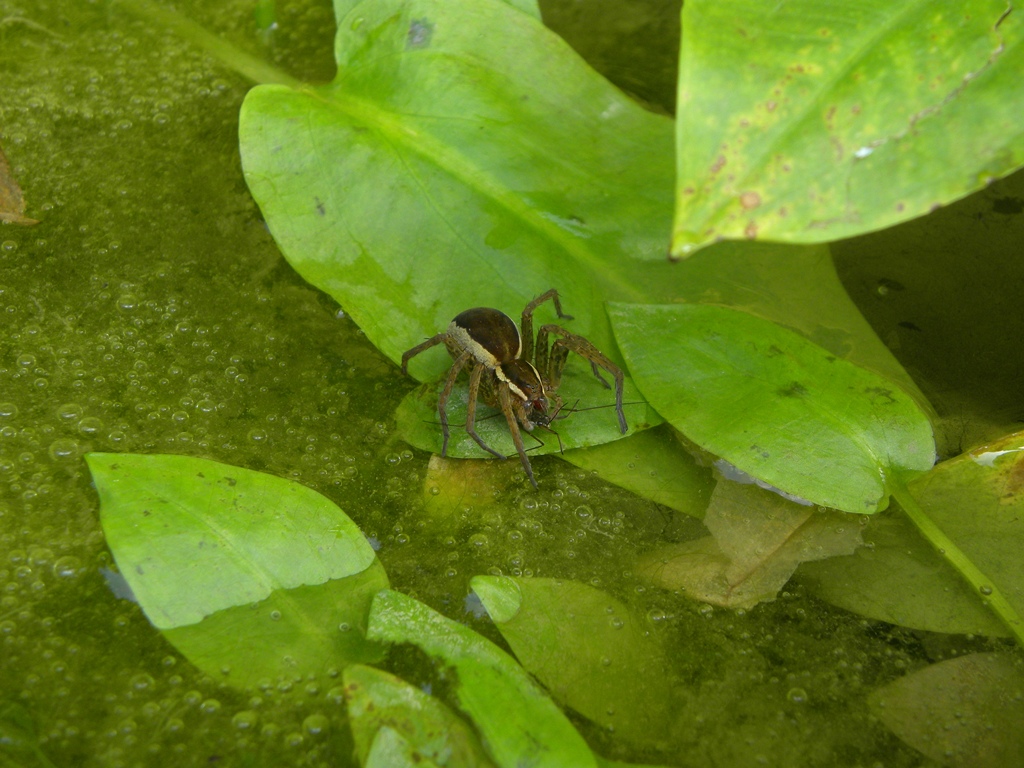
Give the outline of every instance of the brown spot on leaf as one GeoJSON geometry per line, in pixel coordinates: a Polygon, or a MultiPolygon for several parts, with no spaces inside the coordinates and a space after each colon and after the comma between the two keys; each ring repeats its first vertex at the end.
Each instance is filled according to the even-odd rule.
{"type": "Polygon", "coordinates": [[[747,225],[744,231],[744,235],[749,239],[753,240],[757,238],[758,228],[756,222],[750,221],[747,225]]]}
{"type": "Polygon", "coordinates": [[[726,163],[726,159],[724,155],[719,155],[711,167],[710,171],[712,175],[717,174],[726,163]]]}
{"type": "Polygon", "coordinates": [[[746,191],[740,197],[740,202],[743,208],[748,210],[760,206],[762,201],[760,195],[755,191],[746,191]]]}
{"type": "Polygon", "coordinates": [[[765,105],[768,112],[772,112],[777,108],[777,103],[773,100],[768,100],[765,105]]]}
{"type": "Polygon", "coordinates": [[[808,393],[808,389],[798,382],[793,382],[788,386],[778,390],[778,394],[783,397],[794,398],[800,398],[805,397],[808,393]]]}

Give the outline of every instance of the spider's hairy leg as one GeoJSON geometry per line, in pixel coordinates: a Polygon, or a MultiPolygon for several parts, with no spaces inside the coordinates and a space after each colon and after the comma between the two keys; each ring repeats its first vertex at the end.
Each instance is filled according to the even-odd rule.
{"type": "Polygon", "coordinates": [[[438,409],[443,436],[443,441],[441,455],[442,457],[446,456],[447,446],[449,441],[450,433],[446,409],[447,402],[450,397],[454,384],[463,367],[465,366],[471,355],[469,351],[465,351],[456,359],[449,373],[438,401],[438,409]]]}
{"type": "Polygon", "coordinates": [[[403,374],[407,374],[408,361],[413,357],[424,351],[445,341],[447,337],[447,332],[443,332],[438,334],[405,352],[402,357],[401,364],[401,369],[403,374]]]}
{"type": "Polygon", "coordinates": [[[628,429],[623,410],[624,375],[620,368],[613,363],[590,342],[585,338],[569,332],[557,325],[544,325],[538,335],[538,347],[542,336],[546,346],[548,333],[559,336],[552,345],[551,354],[547,376],[553,387],[557,386],[556,382],[560,382],[563,369],[569,350],[588,360],[599,379],[604,380],[597,372],[597,368],[601,368],[613,376],[615,382],[616,406],[620,430],[624,435],[628,429]]]}
{"type": "MultiPolygon", "coordinates": [[[[475,430],[475,420],[477,401],[481,378],[486,369],[480,364],[475,364],[470,375],[469,392],[467,410],[466,431],[476,442],[480,447],[498,458],[506,459],[507,457],[487,445],[475,430]]],[[[493,376],[493,372],[487,371],[487,373],[493,376]]]]}
{"type": "Polygon", "coordinates": [[[533,333],[532,316],[533,312],[538,306],[546,301],[551,300],[554,306],[558,318],[566,320],[573,320],[572,316],[563,313],[557,289],[552,288],[529,302],[523,310],[520,327],[520,332],[523,342],[523,348],[521,358],[529,362],[533,362],[533,333]]]}
{"type": "Polygon", "coordinates": [[[519,427],[518,419],[514,407],[510,391],[507,386],[502,386],[497,388],[500,407],[506,418],[510,431],[524,470],[534,488],[538,488],[524,445],[519,427]]]}

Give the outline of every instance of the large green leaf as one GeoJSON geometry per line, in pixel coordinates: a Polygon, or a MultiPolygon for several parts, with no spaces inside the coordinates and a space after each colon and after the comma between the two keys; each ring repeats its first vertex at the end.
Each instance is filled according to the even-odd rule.
{"type": "Polygon", "coordinates": [[[810,501],[850,512],[871,513],[887,506],[890,475],[929,470],[935,458],[930,423],[911,398],[888,381],[835,356],[793,332],[749,314],[714,305],[611,305],[609,309],[618,339],[638,386],[651,404],[690,439],[754,477],[810,501]]]}
{"type": "MultiPolygon", "coordinates": [[[[890,622],[933,631],[1001,635],[1008,633],[985,608],[986,594],[968,584],[940,554],[926,544],[906,520],[880,521],[874,521],[865,529],[865,538],[874,545],[848,557],[802,566],[801,572],[820,596],[847,609],[890,622]]],[[[1024,432],[1015,434],[937,465],[932,471],[910,483],[908,489],[920,508],[988,580],[986,592],[999,591],[1019,615],[1024,613],[1024,578],[1020,566],[1020,554],[1024,549],[1024,499],[1019,478],[1024,477],[1024,432]]]]}
{"type": "Polygon", "coordinates": [[[978,189],[1024,163],[1024,92],[1019,77],[1024,68],[1024,20],[1003,0],[969,0],[953,4],[919,0],[867,0],[856,2],[797,0],[768,4],[755,0],[690,0],[684,5],[678,100],[677,151],[678,174],[673,253],[683,255],[725,237],[795,242],[825,242],[884,227],[921,214],[978,189]]]}
{"type": "Polygon", "coordinates": [[[455,693],[460,706],[474,721],[496,763],[503,768],[522,766],[561,768],[568,766],[593,767],[596,762],[586,743],[554,703],[521,666],[492,643],[468,628],[437,613],[419,601],[392,590],[384,590],[375,597],[371,610],[368,637],[392,643],[412,643],[453,667],[457,674],[455,693]]]}
{"type": "Polygon", "coordinates": [[[667,738],[674,710],[671,704],[673,685],[666,673],[669,665],[664,651],[644,621],[622,602],[593,587],[577,582],[543,578],[513,578],[501,576],[476,576],[470,583],[522,665],[543,683],[555,699],[632,743],[655,744],[667,738]]]}
{"type": "MultiPolygon", "coordinates": [[[[241,153],[247,181],[284,255],[302,276],[337,299],[383,353],[396,362],[407,348],[445,328],[455,314],[472,306],[494,306],[516,316],[532,297],[553,286],[562,291],[565,310],[575,317],[571,327],[604,349],[612,340],[601,305],[608,296],[637,301],[641,296],[622,274],[605,268],[606,261],[663,255],[670,224],[672,187],[672,127],[669,119],[646,112],[603,80],[534,16],[500,0],[368,0],[354,6],[340,22],[336,42],[339,76],[328,86],[297,89],[262,85],[248,93],[240,118],[241,153]]],[[[410,371],[419,379],[434,379],[447,367],[441,356],[423,355],[413,361],[410,371]]]]}
{"type": "Polygon", "coordinates": [[[363,534],[338,507],[321,495],[292,481],[216,462],[183,456],[91,453],[86,457],[100,496],[102,529],[120,570],[148,618],[195,664],[232,685],[247,686],[297,674],[321,674],[354,661],[379,660],[383,648],[364,639],[366,616],[372,596],[387,585],[387,577],[363,534]]]}

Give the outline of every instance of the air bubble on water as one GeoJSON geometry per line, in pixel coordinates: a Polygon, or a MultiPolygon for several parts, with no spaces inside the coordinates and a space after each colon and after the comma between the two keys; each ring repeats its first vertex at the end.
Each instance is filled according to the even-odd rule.
{"type": "Polygon", "coordinates": [[[787,693],[787,699],[791,702],[797,704],[804,704],[808,699],[808,693],[803,689],[798,687],[790,689],[787,693]]]}
{"type": "Polygon", "coordinates": [[[78,443],[71,439],[64,438],[53,441],[49,448],[49,454],[53,460],[61,460],[73,458],[76,456],[79,449],[78,443]]]}
{"type": "Polygon", "coordinates": [[[305,733],[311,736],[320,736],[326,733],[330,726],[330,722],[328,718],[322,714],[316,713],[308,716],[303,722],[303,729],[305,733]]]}
{"type": "Polygon", "coordinates": [[[93,416],[89,416],[81,419],[78,423],[78,428],[81,433],[89,436],[97,434],[103,427],[103,422],[98,418],[93,416]]]}

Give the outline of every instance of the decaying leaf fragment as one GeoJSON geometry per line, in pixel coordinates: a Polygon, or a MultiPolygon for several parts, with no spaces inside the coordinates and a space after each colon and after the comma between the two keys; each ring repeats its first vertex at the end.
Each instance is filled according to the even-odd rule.
{"type": "Polygon", "coordinates": [[[24,216],[25,204],[21,189],[12,175],[9,162],[0,147],[0,222],[6,222],[23,225],[35,225],[38,221],[24,216]]]}
{"type": "Polygon", "coordinates": [[[644,556],[638,567],[655,585],[668,589],[682,589],[696,599],[729,608],[749,608],[760,602],[774,599],[801,562],[851,554],[862,542],[859,521],[852,515],[798,505],[762,488],[721,480],[716,487],[704,521],[712,535],[697,540],[658,549],[644,556]]]}

